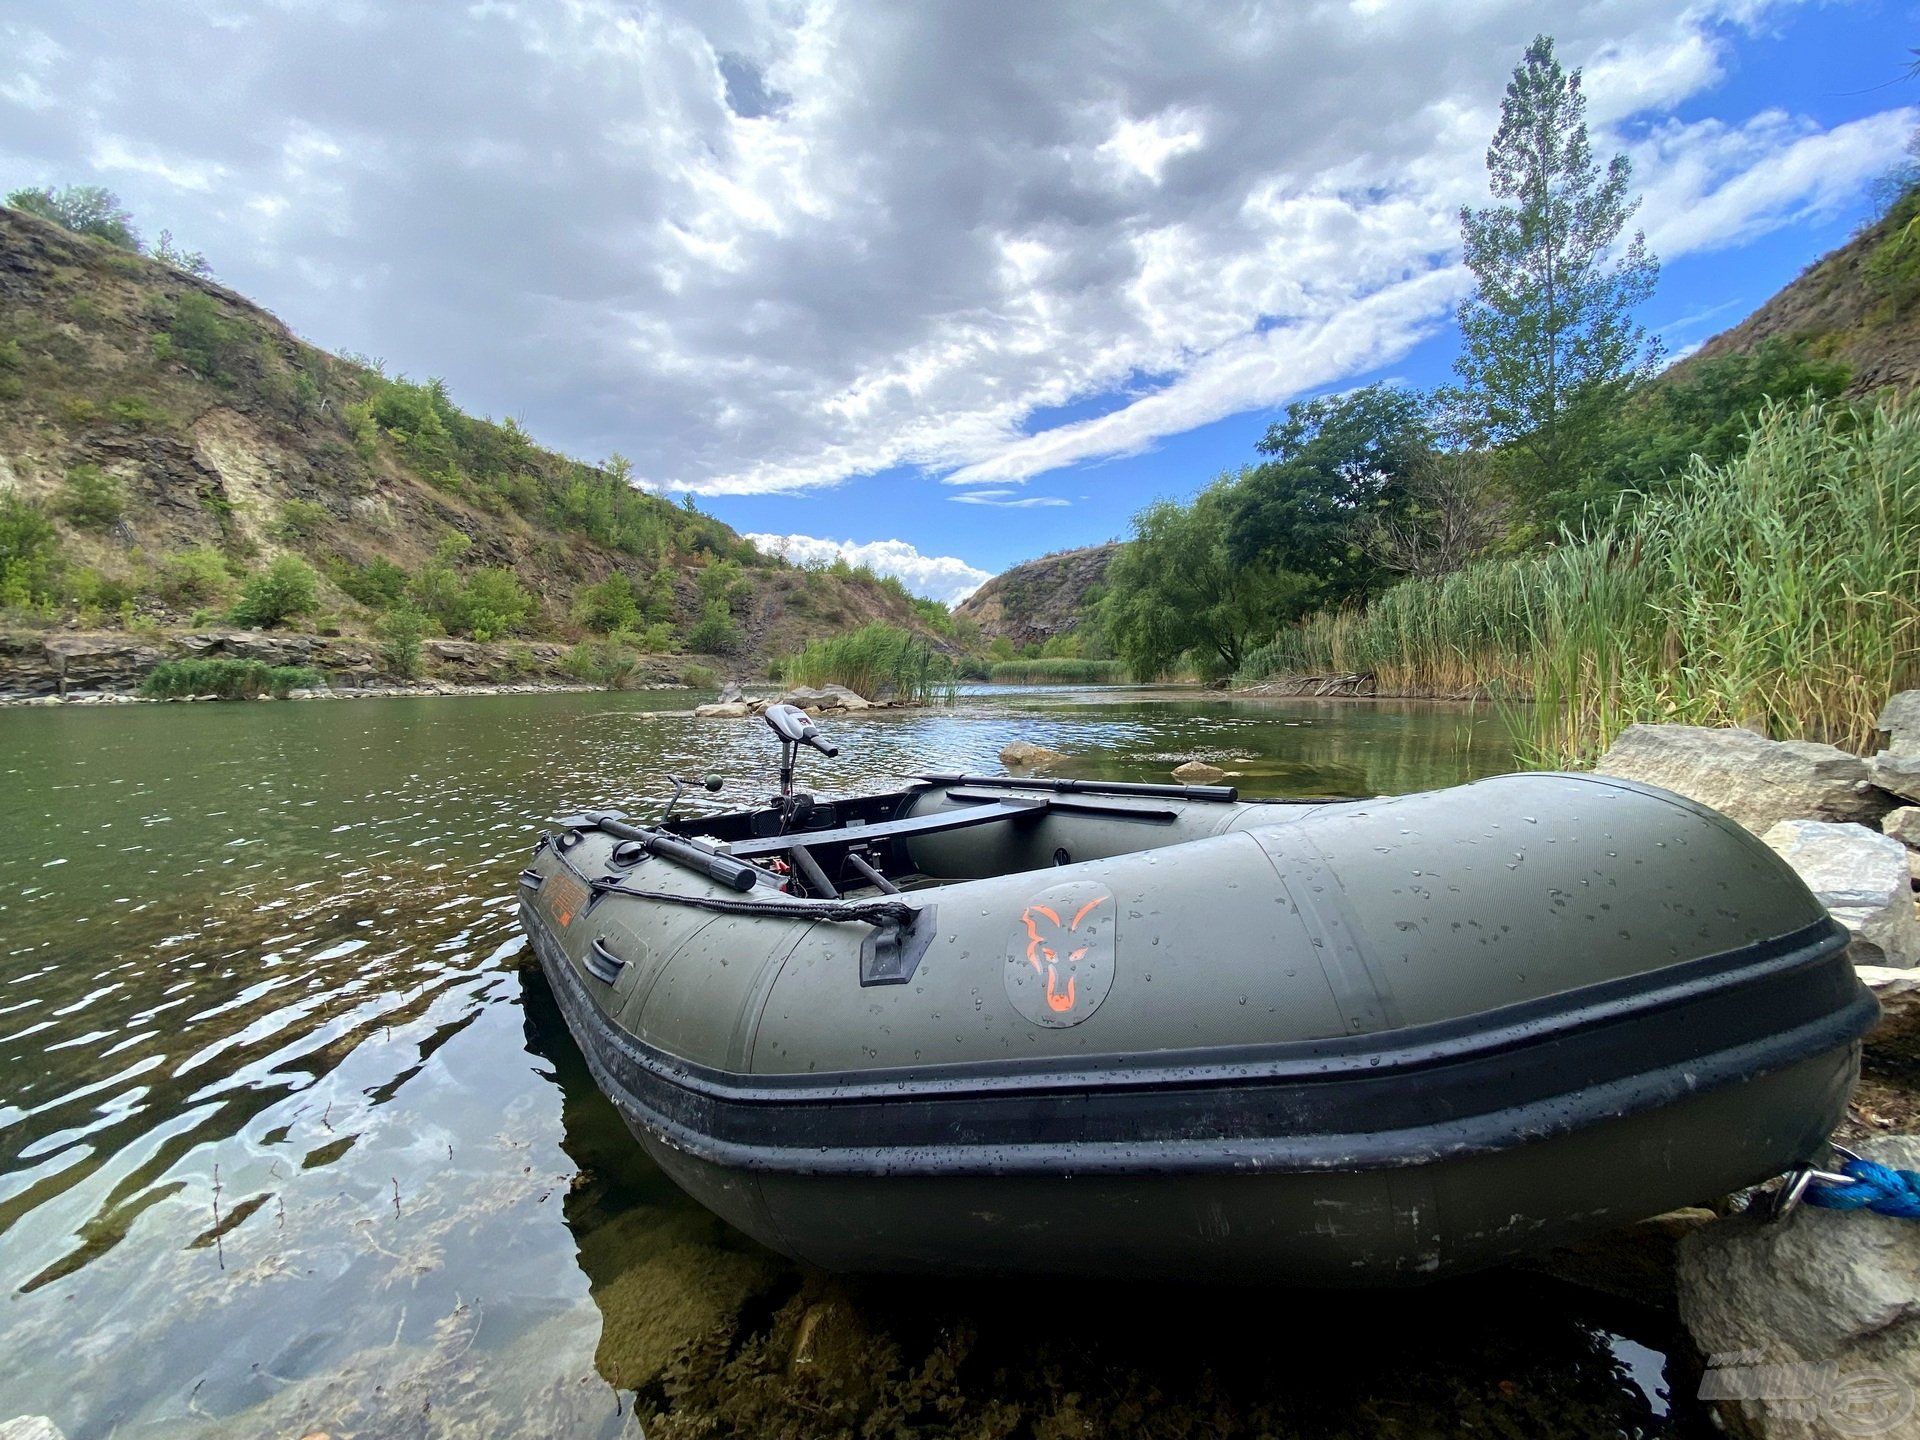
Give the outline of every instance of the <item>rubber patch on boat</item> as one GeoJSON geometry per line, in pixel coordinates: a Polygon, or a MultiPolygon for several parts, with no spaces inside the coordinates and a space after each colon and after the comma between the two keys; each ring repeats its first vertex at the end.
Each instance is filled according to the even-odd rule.
{"type": "Polygon", "coordinates": [[[1032,898],[1022,910],[1009,943],[1004,975],[1007,994],[1015,1009],[1029,1020],[1052,1029],[1072,1026],[1090,1017],[1108,995],[1114,981],[1117,908],[1112,892],[1104,885],[1081,881],[1050,887],[1032,898]]]}
{"type": "Polygon", "coordinates": [[[561,927],[566,927],[588,898],[587,888],[570,874],[559,872],[552,874],[540,893],[541,899],[547,903],[554,918],[561,927]]]}

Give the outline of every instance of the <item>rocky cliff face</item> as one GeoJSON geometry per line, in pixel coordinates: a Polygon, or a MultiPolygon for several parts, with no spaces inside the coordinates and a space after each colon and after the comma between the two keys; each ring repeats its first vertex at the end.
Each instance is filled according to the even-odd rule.
{"type": "Polygon", "coordinates": [[[1771,339],[1801,340],[1814,355],[1845,362],[1851,369],[1849,392],[1862,395],[1886,386],[1911,387],[1920,377],[1920,256],[1920,227],[1909,229],[1919,212],[1902,205],[1808,268],[1743,321],[1706,342],[1696,354],[1672,367],[1668,374],[1683,375],[1689,366],[1718,357],[1745,353],[1771,339]]]}
{"type": "Polygon", "coordinates": [[[991,580],[955,609],[956,616],[973,621],[988,640],[1004,637],[1021,647],[1073,632],[1082,620],[1089,591],[1102,584],[1108,568],[1120,548],[1118,541],[1101,545],[1059,552],[1018,565],[991,580]]]}

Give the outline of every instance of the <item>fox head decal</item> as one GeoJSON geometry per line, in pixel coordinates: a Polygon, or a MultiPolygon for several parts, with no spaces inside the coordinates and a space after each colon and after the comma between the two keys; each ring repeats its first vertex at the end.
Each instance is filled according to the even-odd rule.
{"type": "Polygon", "coordinates": [[[1048,1027],[1071,1026],[1092,1015],[1112,985],[1116,915],[1112,893],[1103,885],[1081,882],[1052,887],[1031,899],[1022,909],[1007,955],[1006,986],[1014,1007],[1030,1020],[1048,1027]]]}

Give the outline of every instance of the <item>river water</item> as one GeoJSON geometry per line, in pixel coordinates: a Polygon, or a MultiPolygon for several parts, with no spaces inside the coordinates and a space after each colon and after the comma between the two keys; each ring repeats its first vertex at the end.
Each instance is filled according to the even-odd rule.
{"type": "MultiPolygon", "coordinates": [[[[1033,1282],[965,1286],[824,1278],[756,1249],[688,1202],[641,1157],[587,1075],[515,927],[513,879],[542,820],[587,805],[650,811],[664,771],[725,773],[733,803],[767,794],[775,747],[758,722],[693,721],[685,693],[0,710],[0,1415],[47,1414],[74,1440],[113,1436],[344,1436],[1319,1435],[1694,1435],[1700,1422],[1656,1317],[1509,1273],[1410,1294],[1229,1293],[1033,1282]]],[[[839,759],[807,758],[806,782],[827,794],[926,768],[998,769],[998,749],[1019,737],[1075,754],[1072,775],[1154,780],[1194,755],[1222,764],[1249,795],[1377,794],[1448,784],[1510,767],[1494,716],[1409,702],[1227,701],[1177,692],[980,690],[943,709],[833,722],[839,759]]]]}

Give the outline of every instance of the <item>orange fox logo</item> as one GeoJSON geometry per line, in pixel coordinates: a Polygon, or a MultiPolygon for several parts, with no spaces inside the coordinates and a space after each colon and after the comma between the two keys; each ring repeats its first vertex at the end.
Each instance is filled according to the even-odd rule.
{"type": "Polygon", "coordinates": [[[1098,896],[1083,903],[1062,932],[1060,913],[1050,906],[1033,902],[1022,911],[1022,921],[1028,938],[1025,951],[1026,961],[1045,984],[1044,998],[1048,1009],[1056,1015],[1064,1015],[1074,1008],[1076,996],[1076,978],[1072,970],[1087,954],[1091,946],[1091,935],[1079,935],[1082,922],[1108,897],[1098,896]],[[1043,917],[1049,925],[1049,933],[1044,935],[1035,917],[1043,917]],[[1066,972],[1064,989],[1059,988],[1062,970],[1066,972]]]}

